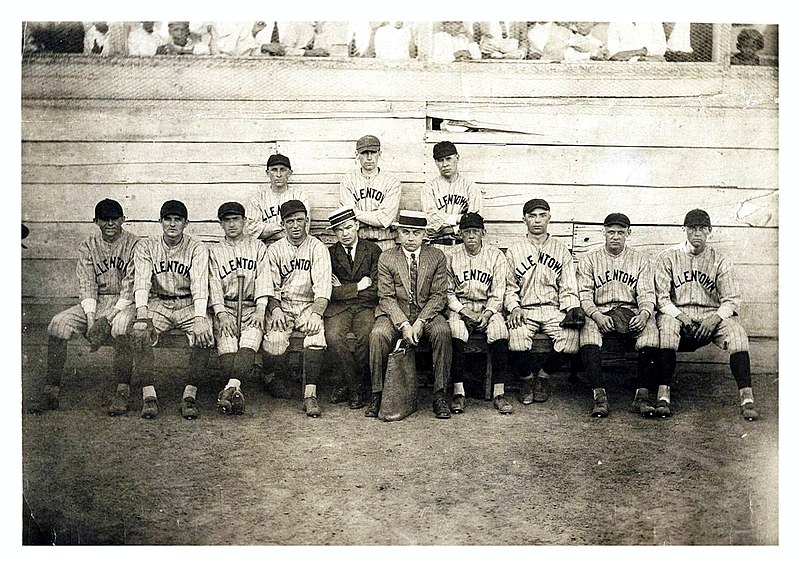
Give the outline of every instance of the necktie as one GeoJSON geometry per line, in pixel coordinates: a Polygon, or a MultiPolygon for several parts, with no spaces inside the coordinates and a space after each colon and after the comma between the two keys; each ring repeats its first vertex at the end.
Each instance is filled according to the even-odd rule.
{"type": "Polygon", "coordinates": [[[411,287],[409,299],[410,307],[410,319],[415,320],[418,313],[417,308],[417,288],[418,266],[415,253],[411,253],[410,274],[410,281],[411,287]]]}
{"type": "Polygon", "coordinates": [[[279,43],[279,33],[277,20],[274,24],[271,34],[271,43],[279,43]]]}
{"type": "Polygon", "coordinates": [[[352,253],[353,247],[351,246],[345,246],[345,248],[348,258],[349,263],[351,268],[353,267],[354,260],[353,259],[352,253]]]}

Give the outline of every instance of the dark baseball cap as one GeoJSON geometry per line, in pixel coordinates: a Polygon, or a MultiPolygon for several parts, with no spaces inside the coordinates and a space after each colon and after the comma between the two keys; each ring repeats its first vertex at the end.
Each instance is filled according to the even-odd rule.
{"type": "Polygon", "coordinates": [[[528,201],[524,204],[523,211],[523,215],[527,214],[531,212],[537,208],[544,209],[550,212],[550,206],[546,200],[542,199],[536,198],[528,201]]]}
{"type": "Polygon", "coordinates": [[[468,212],[462,216],[459,222],[459,226],[460,230],[464,230],[470,228],[478,228],[483,229],[485,228],[484,221],[483,217],[478,213],[468,212]]]}
{"type": "Polygon", "coordinates": [[[226,202],[221,205],[218,209],[218,218],[221,219],[229,215],[239,215],[243,217],[245,216],[245,210],[243,205],[237,202],[226,202]]]}
{"type": "Polygon", "coordinates": [[[621,213],[611,213],[605,218],[604,222],[604,226],[619,225],[628,228],[631,226],[630,220],[625,214],[621,213]]]}
{"type": "Polygon", "coordinates": [[[711,220],[709,215],[706,211],[699,209],[695,209],[688,212],[685,217],[683,224],[683,226],[711,226],[711,220]]]}
{"type": "Polygon", "coordinates": [[[284,219],[292,214],[299,212],[302,212],[307,215],[308,213],[306,208],[304,204],[299,200],[292,199],[285,202],[280,206],[280,215],[282,219],[284,219]]]}
{"type": "Polygon", "coordinates": [[[376,136],[370,135],[365,135],[358,140],[356,144],[357,153],[361,153],[365,151],[380,151],[381,147],[380,140],[376,136]]]}
{"type": "Polygon", "coordinates": [[[457,155],[457,151],[456,147],[452,142],[448,141],[443,141],[434,145],[433,152],[433,156],[434,160],[438,160],[451,155],[457,155]]]}
{"type": "Polygon", "coordinates": [[[160,219],[170,215],[176,215],[188,220],[188,212],[186,206],[181,201],[175,200],[167,200],[162,206],[160,212],[160,219]]]}
{"type": "Polygon", "coordinates": [[[291,164],[289,159],[287,156],[280,154],[272,154],[268,159],[267,164],[267,168],[279,165],[283,165],[289,169],[291,169],[291,164]]]}
{"type": "Polygon", "coordinates": [[[123,209],[120,203],[111,199],[104,199],[96,204],[94,215],[94,219],[114,219],[123,217],[123,209]]]}

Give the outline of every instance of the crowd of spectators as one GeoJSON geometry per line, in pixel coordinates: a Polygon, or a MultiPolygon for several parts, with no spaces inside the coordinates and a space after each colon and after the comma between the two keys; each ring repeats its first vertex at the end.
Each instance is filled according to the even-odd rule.
{"type": "MultiPolygon", "coordinates": [[[[232,57],[353,57],[399,60],[421,58],[439,63],[480,59],[535,60],[547,62],[598,61],[710,61],[710,25],[662,22],[473,22],[451,21],[428,23],[404,22],[365,22],[361,23],[252,21],[248,22],[150,22],[23,22],[23,54],[42,52],[75,53],[98,56],[203,55],[232,57]]],[[[757,66],[760,62],[758,52],[764,48],[764,37],[757,29],[745,28],[739,34],[730,64],[757,66]]]]}

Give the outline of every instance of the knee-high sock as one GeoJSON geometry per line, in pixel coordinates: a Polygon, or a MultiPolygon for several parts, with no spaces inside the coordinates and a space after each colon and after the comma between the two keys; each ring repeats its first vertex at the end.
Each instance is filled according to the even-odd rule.
{"type": "Polygon", "coordinates": [[[509,364],[509,357],[508,340],[503,339],[492,342],[488,346],[492,364],[492,378],[493,384],[504,383],[505,377],[507,373],[509,364]]]}
{"type": "Polygon", "coordinates": [[[602,367],[601,350],[599,346],[595,345],[584,345],[580,349],[581,360],[590,384],[593,389],[605,387],[602,372],[602,367]]]}
{"type": "Polygon", "coordinates": [[[50,385],[59,386],[60,384],[67,355],[67,340],[61,339],[53,336],[49,336],[48,343],[47,363],[46,384],[50,385]]]}
{"type": "Polygon", "coordinates": [[[546,374],[551,375],[559,370],[563,365],[566,359],[566,354],[553,350],[551,350],[543,364],[542,369],[546,374]]]}
{"type": "Polygon", "coordinates": [[[220,370],[224,378],[229,379],[233,377],[234,369],[235,353],[227,353],[225,354],[220,354],[219,357],[220,370]]]}
{"type": "Polygon", "coordinates": [[[452,341],[453,345],[453,351],[452,366],[451,370],[452,374],[452,382],[456,383],[459,382],[463,382],[465,371],[465,352],[464,354],[465,344],[463,341],[454,338],[452,341]]]}
{"type": "Polygon", "coordinates": [[[317,385],[322,368],[325,350],[321,349],[304,349],[303,354],[303,360],[306,386],[311,385],[317,385]]]}
{"type": "Polygon", "coordinates": [[[658,371],[658,349],[647,347],[642,349],[638,352],[637,361],[637,368],[636,389],[645,388],[649,390],[653,390],[659,385],[657,382],[659,378],[658,371]]]}
{"type": "Polygon", "coordinates": [[[738,389],[749,387],[751,387],[751,369],[749,352],[746,351],[742,352],[738,352],[730,354],[730,367],[737,384],[738,389]]]}
{"type": "Polygon", "coordinates": [[[126,336],[119,336],[114,339],[114,361],[113,359],[114,370],[118,383],[130,384],[132,379],[133,365],[133,349],[130,338],[126,336]]]}
{"type": "Polygon", "coordinates": [[[187,372],[186,384],[197,384],[202,378],[207,368],[210,355],[210,349],[197,346],[191,347],[191,349],[187,372]]]}
{"type": "Polygon", "coordinates": [[[232,372],[234,378],[238,379],[242,382],[249,376],[252,371],[252,368],[255,361],[256,353],[253,349],[247,348],[240,348],[235,355],[232,372]]]}
{"type": "Polygon", "coordinates": [[[509,355],[510,363],[518,377],[523,378],[531,375],[533,366],[530,352],[528,351],[521,352],[515,351],[510,351],[509,355]]]}
{"type": "Polygon", "coordinates": [[[660,354],[658,357],[660,364],[656,375],[658,376],[658,385],[663,385],[670,386],[673,377],[676,365],[676,351],[669,349],[659,349],[660,354]]]}

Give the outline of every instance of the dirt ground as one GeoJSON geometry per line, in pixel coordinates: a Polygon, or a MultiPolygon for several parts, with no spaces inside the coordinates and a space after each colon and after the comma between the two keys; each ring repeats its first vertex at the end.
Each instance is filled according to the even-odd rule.
{"type": "MultiPolygon", "coordinates": [[[[626,375],[615,378],[609,391],[612,415],[604,420],[592,419],[589,385],[571,385],[562,374],[555,380],[549,402],[524,407],[514,400],[514,414],[501,416],[484,400],[470,397],[465,414],[437,421],[430,409],[430,388],[424,388],[419,411],[401,422],[387,423],[363,417],[363,411],[327,403],[328,386],[321,387],[322,418],[310,419],[303,414],[300,400],[271,399],[256,382],[243,385],[248,409],[243,417],[216,414],[215,397],[224,382],[216,375],[200,386],[201,419],[189,422],[178,415],[185,356],[163,349],[156,354],[165,378],[157,385],[162,413],[154,422],[138,418],[139,400],[126,417],[108,417],[102,407],[114,386],[109,374],[110,348],[94,354],[72,347],[58,412],[22,416],[23,496],[34,520],[23,515],[23,543],[68,544],[301,545],[774,545],[778,543],[778,376],[754,375],[754,390],[763,419],[747,423],[738,416],[736,385],[728,373],[689,376],[679,371],[673,386],[673,418],[647,421],[627,410],[632,395],[626,375]]],[[[23,353],[23,405],[41,383],[44,348],[27,346],[23,353]]]]}

